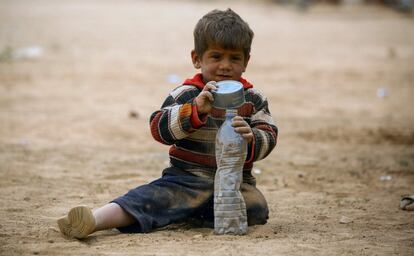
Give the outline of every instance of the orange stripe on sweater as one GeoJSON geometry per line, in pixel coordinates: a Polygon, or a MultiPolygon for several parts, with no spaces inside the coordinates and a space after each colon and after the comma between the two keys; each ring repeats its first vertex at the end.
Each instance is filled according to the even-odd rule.
{"type": "Polygon", "coordinates": [[[185,117],[187,117],[191,116],[192,110],[192,105],[187,103],[186,104],[182,104],[184,105],[180,108],[179,117],[181,119],[185,117]]]}

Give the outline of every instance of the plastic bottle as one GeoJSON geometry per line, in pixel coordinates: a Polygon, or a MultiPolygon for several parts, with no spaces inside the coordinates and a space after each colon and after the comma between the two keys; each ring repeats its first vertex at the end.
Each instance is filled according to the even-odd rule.
{"type": "Polygon", "coordinates": [[[240,191],[240,187],[243,177],[243,168],[247,152],[247,144],[245,140],[240,134],[236,133],[232,125],[232,119],[237,113],[237,109],[227,109],[224,123],[219,129],[216,138],[216,156],[217,168],[215,176],[214,191],[214,229],[216,234],[229,234],[242,235],[247,233],[247,217],[244,199],[240,191]]]}

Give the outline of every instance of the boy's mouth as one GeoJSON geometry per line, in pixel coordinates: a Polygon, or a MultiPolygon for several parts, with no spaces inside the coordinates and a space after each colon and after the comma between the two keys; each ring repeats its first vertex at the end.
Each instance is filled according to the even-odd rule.
{"type": "Polygon", "coordinates": [[[219,75],[215,76],[219,79],[217,79],[218,81],[225,80],[232,80],[232,76],[230,75],[219,75]]]}

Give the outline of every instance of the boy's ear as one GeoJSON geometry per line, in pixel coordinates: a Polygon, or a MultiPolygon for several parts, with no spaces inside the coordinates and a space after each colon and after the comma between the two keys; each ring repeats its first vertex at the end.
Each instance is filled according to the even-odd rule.
{"type": "Polygon", "coordinates": [[[245,72],[249,61],[250,59],[250,55],[251,54],[247,55],[245,59],[243,72],[245,72]]]}
{"type": "Polygon", "coordinates": [[[193,65],[196,69],[200,69],[201,67],[201,59],[199,55],[194,51],[196,50],[192,50],[191,53],[191,57],[193,64],[193,65]]]}

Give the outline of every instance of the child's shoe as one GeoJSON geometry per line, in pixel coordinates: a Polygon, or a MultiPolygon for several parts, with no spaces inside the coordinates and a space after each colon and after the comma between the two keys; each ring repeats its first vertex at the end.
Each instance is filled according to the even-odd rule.
{"type": "Polygon", "coordinates": [[[86,237],[94,231],[96,226],[95,220],[92,211],[88,207],[84,206],[78,206],[73,208],[69,211],[68,215],[60,218],[57,221],[60,231],[68,237],[81,239],[86,237]]]}

